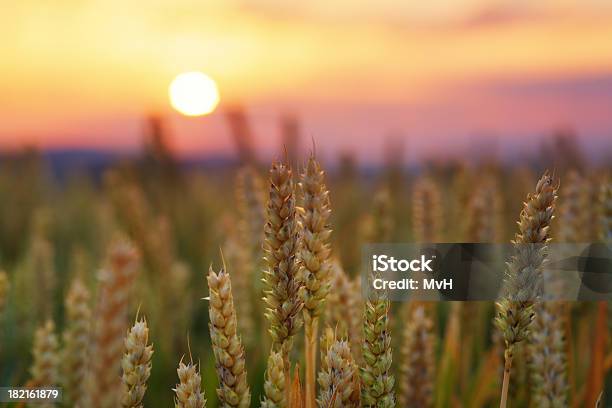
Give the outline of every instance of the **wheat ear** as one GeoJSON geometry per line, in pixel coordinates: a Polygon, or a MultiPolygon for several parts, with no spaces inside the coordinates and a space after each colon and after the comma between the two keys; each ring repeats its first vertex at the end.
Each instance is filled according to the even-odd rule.
{"type": "Polygon", "coordinates": [[[134,279],[138,270],[138,254],[135,248],[127,241],[117,241],[111,245],[106,267],[101,270],[99,276],[99,290],[97,295],[98,301],[96,306],[95,321],[94,357],[90,373],[90,379],[91,394],[88,402],[95,408],[116,408],[119,404],[120,375],[119,375],[123,350],[123,336],[129,325],[128,316],[129,298],[134,279]]]}
{"type": "Polygon", "coordinates": [[[64,400],[68,405],[81,406],[86,391],[84,379],[86,377],[90,355],[89,350],[91,335],[91,312],[89,304],[90,298],[89,291],[80,278],[75,278],[66,297],[65,305],[66,311],[66,327],[63,333],[63,339],[64,343],[62,369],[63,367],[64,400]]]}
{"type": "Polygon", "coordinates": [[[410,315],[404,329],[404,336],[401,350],[402,362],[400,367],[401,377],[399,397],[400,406],[406,406],[424,408],[433,406],[433,398],[435,374],[435,351],[436,339],[433,331],[434,325],[432,321],[427,315],[425,305],[416,303],[410,310],[410,315]]]}
{"type": "Polygon", "coordinates": [[[348,341],[346,340],[339,340],[333,330],[329,327],[324,330],[321,341],[321,369],[318,376],[318,380],[320,387],[320,391],[318,403],[321,408],[325,408],[360,407],[360,381],[358,368],[353,359],[348,341]]]}
{"type": "Polygon", "coordinates": [[[261,403],[261,408],[285,408],[287,399],[285,374],[283,358],[281,354],[272,350],[268,358],[264,388],[264,397],[261,403]]]}
{"type": "MultiPolygon", "coordinates": [[[[52,320],[47,320],[45,324],[37,329],[34,336],[33,353],[33,363],[31,370],[32,386],[37,387],[50,387],[59,385],[59,349],[58,340],[55,332],[55,326],[52,320]]],[[[54,405],[50,403],[48,404],[32,404],[31,407],[51,407],[54,405]]]]}
{"type": "Polygon", "coordinates": [[[301,189],[303,210],[301,214],[302,230],[300,251],[301,277],[304,287],[305,361],[305,408],[315,408],[315,388],[316,356],[318,325],[319,318],[324,309],[326,299],[330,289],[331,267],[329,260],[331,249],[329,241],[331,233],[329,219],[331,212],[329,198],[329,192],[325,185],[325,174],[312,153],[301,177],[301,189]]]}
{"type": "Polygon", "coordinates": [[[264,184],[256,169],[251,166],[246,166],[239,170],[236,179],[236,198],[239,217],[239,230],[252,256],[258,261],[256,258],[259,254],[261,248],[262,232],[265,221],[265,203],[264,184]]]}
{"type": "Polygon", "coordinates": [[[213,351],[216,363],[216,369],[220,384],[217,390],[220,406],[225,407],[246,407],[250,406],[251,396],[247,381],[247,373],[243,346],[237,332],[237,322],[232,293],[230,277],[223,267],[219,273],[215,273],[211,267],[207,278],[209,289],[209,311],[210,321],[209,326],[213,351]]]}
{"type": "Polygon", "coordinates": [[[597,218],[598,230],[598,239],[603,242],[609,243],[612,242],[612,180],[609,174],[602,178],[599,190],[597,218]]]}
{"type": "Polygon", "coordinates": [[[149,331],[145,318],[137,321],[127,333],[125,341],[125,352],[121,363],[122,369],[122,390],[121,403],[124,408],[142,408],[142,401],[147,388],[146,384],[151,372],[151,359],[153,352],[153,346],[148,343],[149,331]]]}
{"type": "Polygon", "coordinates": [[[335,289],[329,293],[326,311],[326,317],[325,321],[327,326],[334,327],[340,337],[349,339],[350,347],[354,357],[355,361],[359,362],[361,355],[361,347],[362,343],[361,338],[363,310],[363,304],[360,285],[361,280],[359,276],[354,280],[350,280],[337,259],[332,262],[332,285],[335,289]]]}
{"type": "Polygon", "coordinates": [[[504,357],[505,361],[504,375],[500,407],[505,408],[507,401],[507,396],[514,349],[517,344],[528,338],[529,328],[534,317],[533,302],[539,297],[541,290],[541,268],[545,260],[545,245],[549,240],[549,231],[557,195],[557,187],[549,174],[545,172],[536,185],[535,192],[528,195],[518,222],[519,230],[514,239],[515,254],[508,264],[507,270],[505,294],[501,301],[496,304],[497,312],[495,323],[503,334],[505,345],[504,357]]]}
{"type": "Polygon", "coordinates": [[[391,370],[392,357],[391,342],[391,337],[389,329],[388,316],[390,304],[385,292],[372,290],[365,303],[365,308],[363,326],[363,343],[362,350],[363,366],[361,370],[361,381],[362,385],[361,396],[363,407],[395,407],[395,400],[393,391],[394,379],[391,370]]]}
{"type": "Polygon", "coordinates": [[[293,338],[300,328],[303,322],[302,316],[303,300],[303,286],[299,276],[299,263],[297,257],[299,249],[299,234],[300,226],[297,216],[294,187],[291,169],[284,164],[276,162],[272,166],[270,172],[270,182],[269,199],[267,205],[267,221],[264,228],[265,235],[264,246],[265,260],[267,267],[264,272],[263,281],[265,285],[264,300],[267,307],[265,314],[269,322],[273,349],[281,352],[285,372],[286,392],[290,389],[290,369],[289,354],[292,348],[293,338]]]}
{"type": "Polygon", "coordinates": [[[241,301],[235,304],[238,326],[239,331],[244,342],[249,346],[256,337],[254,334],[255,329],[254,314],[252,304],[252,269],[253,259],[248,249],[242,242],[236,233],[230,233],[230,236],[225,243],[223,253],[227,260],[228,266],[232,272],[232,291],[235,297],[241,301]]]}
{"type": "Polygon", "coordinates": [[[568,391],[565,332],[565,323],[562,312],[565,306],[558,302],[537,303],[535,310],[535,316],[531,332],[529,349],[530,353],[531,378],[532,392],[531,397],[536,406],[548,407],[567,407],[567,389],[568,391]]]}
{"type": "Polygon", "coordinates": [[[176,394],[175,399],[175,408],[206,408],[206,401],[204,393],[201,390],[201,376],[198,370],[198,367],[191,362],[187,364],[184,364],[181,358],[177,371],[179,382],[173,390],[176,394]]]}
{"type": "MultiPolygon", "coordinates": [[[[531,331],[529,349],[531,384],[532,392],[531,397],[538,406],[567,406],[567,398],[568,378],[567,374],[566,321],[569,305],[559,302],[548,301],[534,305],[535,315],[531,331]]],[[[582,238],[582,228],[584,219],[581,215],[582,197],[584,188],[582,179],[576,171],[570,171],[567,175],[561,195],[559,209],[558,237],[561,242],[580,242],[582,238]]],[[[550,284],[557,286],[559,293],[562,288],[558,287],[560,282],[551,281],[550,284]]]]}
{"type": "Polygon", "coordinates": [[[425,243],[434,243],[439,241],[442,227],[442,200],[440,191],[434,180],[427,176],[424,176],[415,183],[413,190],[413,204],[412,213],[414,237],[416,242],[425,243]]]}

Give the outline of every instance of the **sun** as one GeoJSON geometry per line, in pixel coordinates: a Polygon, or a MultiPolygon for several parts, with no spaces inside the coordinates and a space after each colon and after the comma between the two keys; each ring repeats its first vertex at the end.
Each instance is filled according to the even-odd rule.
{"type": "Polygon", "coordinates": [[[187,116],[199,116],[208,114],[214,111],[219,102],[220,97],[217,86],[213,79],[201,72],[194,71],[182,73],[176,76],[169,86],[169,94],[171,105],[179,112],[187,116]]]}

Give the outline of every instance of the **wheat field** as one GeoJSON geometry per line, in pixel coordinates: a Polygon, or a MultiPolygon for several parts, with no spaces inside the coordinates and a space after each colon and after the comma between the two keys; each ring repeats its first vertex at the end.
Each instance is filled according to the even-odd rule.
{"type": "Polygon", "coordinates": [[[536,303],[518,300],[530,275],[538,272],[544,258],[525,253],[521,243],[612,241],[612,168],[554,163],[545,157],[529,164],[509,166],[497,162],[429,164],[414,172],[392,162],[374,172],[364,173],[349,156],[330,167],[313,152],[302,155],[283,154],[268,164],[249,158],[223,172],[181,168],[168,152],[159,151],[115,164],[99,177],[77,172],[62,182],[54,181],[39,154],[30,151],[0,161],[0,385],[9,387],[62,387],[64,407],[396,407],[612,407],[612,372],[609,303],[569,302],[536,303]],[[368,242],[488,242],[505,243],[516,242],[517,254],[507,265],[508,295],[499,302],[391,302],[383,293],[363,296],[360,277],[361,247],[368,242]]]}

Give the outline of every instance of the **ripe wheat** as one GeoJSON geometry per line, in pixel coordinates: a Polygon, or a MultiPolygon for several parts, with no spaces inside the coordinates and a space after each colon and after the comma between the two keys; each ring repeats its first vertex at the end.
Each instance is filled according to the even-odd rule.
{"type": "Polygon", "coordinates": [[[138,269],[138,254],[134,247],[126,241],[118,241],[111,246],[108,257],[108,265],[100,271],[96,310],[95,314],[94,357],[90,368],[88,404],[96,408],[115,408],[119,403],[117,390],[120,389],[120,378],[118,373],[120,369],[123,350],[123,335],[128,327],[128,303],[132,285],[138,269]]]}
{"type": "MultiPolygon", "coordinates": [[[[52,320],[47,320],[45,324],[36,330],[34,338],[33,351],[33,363],[30,371],[32,380],[31,386],[40,388],[57,386],[59,383],[59,346],[57,337],[55,333],[55,326],[52,320]]],[[[49,408],[53,406],[51,402],[41,404],[33,404],[30,406],[49,408]]]]}
{"type": "Polygon", "coordinates": [[[550,240],[549,231],[557,196],[557,187],[549,174],[545,173],[538,182],[534,194],[529,194],[520,215],[519,231],[515,236],[514,243],[516,253],[508,264],[505,292],[504,298],[496,304],[497,310],[496,324],[503,334],[505,345],[505,362],[504,377],[500,407],[506,407],[508,387],[513,357],[514,349],[517,344],[528,338],[530,325],[534,317],[533,302],[540,296],[542,281],[541,268],[545,259],[545,244],[550,240]]]}
{"type": "Polygon", "coordinates": [[[402,359],[400,369],[399,400],[400,406],[420,408],[427,408],[433,406],[433,398],[435,374],[435,352],[436,340],[433,330],[433,321],[427,316],[426,307],[422,304],[415,304],[410,310],[410,315],[404,329],[404,337],[402,341],[401,352],[402,359]]]}
{"type": "Polygon", "coordinates": [[[198,366],[190,362],[188,364],[184,364],[181,358],[177,371],[179,382],[173,390],[176,394],[175,399],[175,408],[206,408],[206,400],[204,394],[201,390],[201,376],[198,370],[198,366]]]}
{"type": "Polygon", "coordinates": [[[153,353],[153,349],[152,345],[148,344],[148,338],[149,330],[145,319],[141,319],[135,323],[127,333],[125,341],[125,352],[121,363],[123,375],[122,376],[122,384],[121,403],[124,408],[143,408],[142,401],[147,388],[146,384],[151,372],[151,358],[153,353]]]}
{"type": "Polygon", "coordinates": [[[372,291],[365,303],[365,308],[363,326],[363,340],[362,351],[363,365],[361,369],[361,381],[362,385],[361,394],[363,407],[395,407],[395,399],[393,391],[394,379],[391,369],[392,358],[391,337],[389,329],[388,316],[390,304],[385,294],[378,291],[372,291]]]}
{"type": "Polygon", "coordinates": [[[328,327],[323,333],[321,341],[321,368],[318,377],[318,382],[320,386],[320,391],[318,403],[321,408],[327,408],[360,407],[360,381],[358,368],[353,359],[348,341],[344,339],[342,340],[337,339],[336,335],[332,329],[328,327]]]}
{"type": "Polygon", "coordinates": [[[267,220],[264,230],[265,236],[264,245],[265,261],[267,265],[263,279],[265,285],[264,296],[264,301],[267,307],[265,314],[269,322],[273,349],[282,353],[287,393],[291,384],[289,354],[292,348],[293,338],[302,325],[303,287],[299,277],[299,263],[297,257],[299,249],[299,232],[300,226],[297,215],[294,186],[291,169],[282,163],[274,163],[270,171],[270,188],[267,209],[267,220]]]}
{"type": "Polygon", "coordinates": [[[90,356],[90,342],[91,312],[89,304],[90,298],[90,292],[78,276],[73,282],[67,295],[65,303],[66,313],[66,327],[63,333],[62,368],[62,378],[64,386],[64,401],[70,405],[83,406],[83,398],[86,392],[84,379],[86,377],[90,356]]]}
{"type": "Polygon", "coordinates": [[[300,186],[303,210],[300,214],[302,226],[301,242],[299,256],[301,266],[300,278],[304,286],[303,296],[303,303],[305,334],[305,363],[306,368],[305,385],[305,408],[315,408],[315,385],[317,334],[319,317],[324,309],[326,299],[330,289],[331,269],[329,258],[331,250],[330,243],[331,228],[328,223],[331,212],[329,200],[329,193],[325,185],[324,172],[312,154],[301,177],[300,186]]]}
{"type": "Polygon", "coordinates": [[[245,408],[249,406],[251,398],[247,380],[246,366],[243,346],[237,332],[237,322],[232,293],[232,287],[229,274],[222,268],[219,273],[215,273],[211,267],[207,278],[209,289],[209,311],[210,321],[209,325],[213,352],[215,358],[217,375],[220,383],[217,389],[217,396],[222,407],[240,407],[245,408]]]}
{"type": "Polygon", "coordinates": [[[281,354],[272,350],[268,358],[264,388],[264,397],[261,403],[261,408],[285,408],[287,399],[285,372],[283,358],[281,354]]]}

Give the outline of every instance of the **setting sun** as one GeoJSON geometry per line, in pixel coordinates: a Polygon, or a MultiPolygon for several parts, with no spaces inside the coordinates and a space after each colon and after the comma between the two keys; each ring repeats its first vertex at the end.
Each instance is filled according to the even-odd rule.
{"type": "Polygon", "coordinates": [[[219,101],[219,94],[217,86],[213,79],[206,75],[200,72],[187,72],[178,75],[171,83],[169,89],[169,94],[171,103],[174,108],[181,113],[187,116],[199,116],[211,113],[216,107],[219,101]]]}

